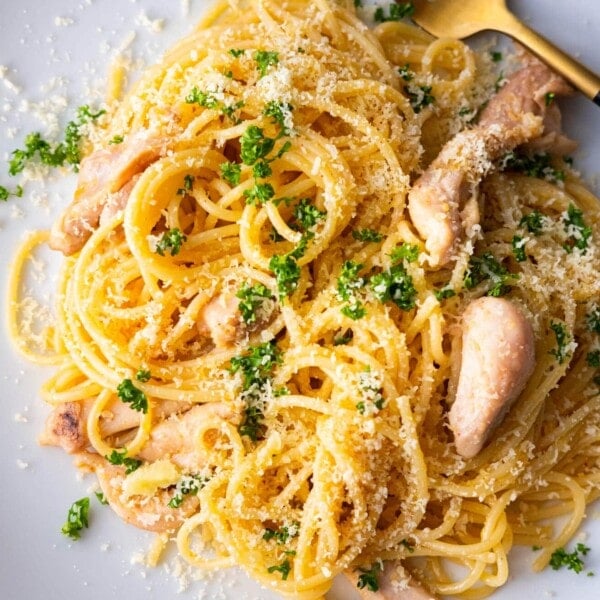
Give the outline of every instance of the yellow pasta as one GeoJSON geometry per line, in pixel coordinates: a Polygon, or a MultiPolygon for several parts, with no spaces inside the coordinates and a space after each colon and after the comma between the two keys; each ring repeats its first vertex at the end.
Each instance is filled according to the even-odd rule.
{"type": "MultiPolygon", "coordinates": [[[[65,260],[57,297],[58,325],[52,353],[36,356],[24,334],[20,280],[30,252],[48,239],[44,232],[29,238],[17,255],[10,284],[12,337],[31,360],[58,365],[41,394],[56,410],[68,406],[77,416],[82,440],[72,442],[80,464],[96,471],[111,506],[128,521],[161,532],[149,559],[155,566],[170,534],[175,534],[180,554],[195,567],[207,570],[241,565],[252,577],[289,598],[322,598],[338,573],[367,571],[382,561],[399,561],[432,592],[478,599],[506,583],[509,572],[507,556],[513,543],[540,544],[533,568],[542,570],[556,549],[567,544],[584,518],[586,504],[599,496],[600,405],[595,365],[600,340],[590,323],[599,296],[598,201],[563,163],[548,167],[567,171],[565,182],[498,169],[481,182],[481,230],[462,243],[451,265],[433,270],[407,212],[407,195],[417,176],[492,92],[490,64],[460,41],[434,39],[404,22],[387,22],[370,29],[359,20],[352,2],[247,0],[217,3],[193,34],[180,42],[119,101],[114,102],[94,133],[94,152],[111,147],[110,140],[160,138],[165,151],[136,178],[125,207],[100,223],[80,250],[65,260]],[[502,291],[521,306],[534,325],[537,365],[525,389],[480,454],[467,460],[457,454],[445,415],[454,398],[460,366],[460,318],[469,302],[490,292],[490,277],[468,285],[472,255],[492,254],[505,270],[502,291]],[[143,465],[155,491],[146,496],[127,493],[127,470],[143,465]],[[579,210],[590,231],[585,249],[563,223],[571,210],[579,210]],[[524,232],[521,219],[536,210],[544,217],[541,235],[524,232]],[[529,260],[515,260],[514,236],[525,235],[529,260]],[[175,486],[156,463],[167,458],[182,480],[175,486]],[[393,295],[376,292],[384,277],[400,277],[393,295]],[[225,313],[212,330],[209,314],[225,313]],[[234,302],[233,326],[227,320],[228,302],[234,302]],[[567,515],[559,529],[546,520],[567,515]]],[[[119,98],[116,74],[109,98],[119,98]]]]}

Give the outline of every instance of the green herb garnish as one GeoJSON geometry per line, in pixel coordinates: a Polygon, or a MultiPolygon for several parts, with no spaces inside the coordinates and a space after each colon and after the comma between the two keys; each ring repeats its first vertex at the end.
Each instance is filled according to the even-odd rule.
{"type": "Polygon", "coordinates": [[[88,518],[90,503],[89,497],[85,497],[73,503],[69,509],[66,522],[62,527],[61,531],[65,536],[69,537],[73,540],[78,540],[80,537],[80,532],[84,527],[89,528],[88,518]]]}
{"type": "Polygon", "coordinates": [[[181,245],[187,240],[187,236],[183,234],[179,228],[174,228],[165,231],[156,246],[156,251],[160,256],[164,256],[167,249],[172,257],[180,253],[181,245]]]}
{"type": "Polygon", "coordinates": [[[148,401],[143,391],[135,387],[131,379],[125,378],[117,387],[117,392],[118,396],[121,401],[130,405],[135,410],[146,414],[148,409],[148,401]]]}
{"type": "Polygon", "coordinates": [[[235,295],[240,299],[239,308],[242,318],[246,324],[251,324],[256,322],[257,318],[257,310],[263,306],[265,301],[273,298],[271,291],[265,286],[261,284],[250,285],[247,281],[242,286],[235,295]]]}
{"type": "Polygon", "coordinates": [[[279,56],[278,52],[260,50],[256,51],[253,57],[257,64],[257,68],[259,72],[261,78],[265,76],[270,66],[278,65],[279,60],[279,56]]]}
{"type": "Polygon", "coordinates": [[[141,465],[142,461],[138,459],[132,458],[126,456],[126,450],[123,450],[123,452],[118,452],[117,450],[113,450],[110,455],[108,455],[105,457],[108,462],[114,465],[119,466],[125,466],[125,473],[129,474],[138,469],[141,465]]]}

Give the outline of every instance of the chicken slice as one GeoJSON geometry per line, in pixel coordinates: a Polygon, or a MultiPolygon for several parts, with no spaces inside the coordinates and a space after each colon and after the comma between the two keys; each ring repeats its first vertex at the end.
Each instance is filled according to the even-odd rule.
{"type": "Polygon", "coordinates": [[[209,420],[224,420],[233,421],[237,418],[233,410],[225,404],[213,402],[194,406],[184,414],[174,414],[154,427],[149,439],[137,456],[142,460],[151,462],[168,457],[176,465],[190,472],[195,472],[203,466],[204,457],[200,456],[197,449],[198,433],[201,427],[209,420]]]}
{"type": "Polygon", "coordinates": [[[244,325],[239,308],[240,300],[233,294],[226,292],[217,295],[208,302],[203,308],[200,314],[198,325],[200,333],[211,337],[213,342],[217,348],[227,348],[240,338],[244,331],[244,325]]]}
{"type": "MultiPolygon", "coordinates": [[[[431,266],[436,267],[444,266],[451,260],[462,233],[479,220],[478,216],[468,204],[476,197],[476,191],[481,179],[493,169],[493,162],[518,146],[540,139],[546,139],[546,143],[559,140],[560,114],[557,106],[546,101],[547,93],[555,96],[568,94],[571,90],[568,84],[546,66],[536,62],[526,66],[511,76],[506,84],[490,101],[482,113],[477,125],[472,129],[461,132],[449,141],[413,186],[408,197],[408,209],[413,224],[425,242],[431,266]]],[[[563,149],[568,141],[560,136],[563,149]]]]}
{"type": "Polygon", "coordinates": [[[489,437],[490,433],[501,421],[513,403],[525,387],[535,367],[534,333],[531,324],[517,305],[506,298],[483,297],[471,302],[463,316],[462,351],[461,364],[455,400],[449,412],[449,423],[454,435],[456,448],[459,454],[466,458],[471,458],[479,452],[489,437]]]}
{"type": "Polygon", "coordinates": [[[360,575],[360,571],[354,570],[348,570],[344,573],[356,589],[357,587],[360,597],[364,600],[436,600],[436,596],[427,591],[416,579],[409,574],[399,560],[385,562],[383,570],[378,574],[377,581],[379,589],[375,592],[371,591],[366,588],[358,588],[357,584],[360,575]]]}
{"type": "MultiPolygon", "coordinates": [[[[69,255],[81,249],[93,231],[98,227],[101,216],[112,194],[119,192],[136,175],[140,173],[166,153],[166,140],[146,131],[138,131],[123,142],[94,152],[82,161],[73,200],[52,227],[49,243],[50,247],[69,255]]],[[[125,200],[129,197],[127,192],[125,200]]]]}
{"type": "Polygon", "coordinates": [[[166,489],[160,489],[153,495],[149,497],[137,496],[131,497],[122,490],[127,476],[123,467],[111,465],[103,458],[96,454],[88,453],[82,453],[77,456],[77,466],[95,472],[105,499],[118,516],[128,523],[145,530],[161,533],[175,530],[182,525],[185,519],[198,511],[199,503],[196,495],[187,495],[183,497],[181,505],[176,509],[168,505],[174,493],[166,489]]]}
{"type": "MultiPolygon", "coordinates": [[[[40,444],[60,446],[68,453],[73,453],[81,451],[88,447],[90,443],[87,432],[87,419],[94,400],[90,399],[79,402],[66,402],[55,406],[47,418],[45,427],[38,440],[40,444]]],[[[116,398],[103,411],[99,426],[103,438],[130,431],[140,424],[140,413],[116,398]]],[[[155,417],[159,419],[189,408],[189,404],[173,401],[164,401],[156,405],[154,412],[155,417]]]]}

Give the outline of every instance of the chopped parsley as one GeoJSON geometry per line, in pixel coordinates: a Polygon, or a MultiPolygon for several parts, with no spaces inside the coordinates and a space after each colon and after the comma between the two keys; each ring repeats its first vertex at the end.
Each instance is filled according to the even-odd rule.
{"type": "Polygon", "coordinates": [[[69,509],[66,522],[62,527],[61,532],[66,536],[74,540],[78,540],[80,537],[80,532],[84,527],[88,529],[89,525],[88,518],[90,503],[89,497],[85,497],[73,503],[69,509]]]}
{"type": "Polygon", "coordinates": [[[533,211],[523,216],[520,221],[519,224],[520,227],[525,227],[528,232],[538,235],[542,232],[544,225],[544,221],[545,217],[542,213],[535,209],[533,211]]]}
{"type": "Polygon", "coordinates": [[[411,275],[407,272],[404,264],[394,264],[387,270],[372,276],[370,280],[370,288],[375,297],[382,302],[392,301],[401,309],[407,311],[415,307],[417,294],[411,275]]]}
{"type": "Polygon", "coordinates": [[[177,191],[177,195],[181,195],[183,196],[187,194],[191,191],[193,186],[194,176],[188,174],[184,176],[184,185],[183,187],[178,189],[177,191]]]}
{"type": "Polygon", "coordinates": [[[583,212],[571,203],[568,208],[567,212],[563,216],[563,221],[564,229],[569,237],[564,246],[565,250],[570,253],[575,248],[580,249],[584,254],[587,249],[589,244],[589,240],[592,234],[592,228],[586,225],[583,216],[583,212]]]}
{"type": "Polygon", "coordinates": [[[502,52],[498,51],[490,51],[490,57],[492,61],[497,63],[498,62],[502,61],[503,57],[503,56],[502,52]]]}
{"type": "Polygon", "coordinates": [[[285,125],[286,115],[290,114],[293,108],[289,103],[283,102],[271,101],[267,103],[262,115],[272,118],[272,122],[279,125],[281,129],[280,135],[289,135],[290,131],[288,127],[285,125]]]}
{"type": "Polygon", "coordinates": [[[81,159],[80,148],[80,143],[83,136],[81,128],[88,123],[95,120],[105,113],[105,109],[93,112],[85,105],[78,108],[76,118],[67,123],[63,141],[53,146],[47,141],[42,138],[39,132],[32,133],[26,136],[24,149],[18,149],[12,152],[12,157],[9,163],[9,174],[13,176],[23,171],[27,162],[37,158],[41,163],[53,167],[62,166],[66,164],[72,165],[76,172],[81,159]]]}
{"type": "Polygon", "coordinates": [[[399,542],[408,550],[409,553],[414,553],[414,545],[412,545],[407,539],[403,539],[399,542]]]}
{"type": "Polygon", "coordinates": [[[278,52],[270,51],[260,50],[255,52],[253,57],[257,64],[257,69],[259,72],[260,78],[264,77],[267,73],[270,66],[278,65],[279,60],[279,56],[278,52]]]}
{"type": "Polygon", "coordinates": [[[455,290],[445,285],[445,287],[434,291],[434,295],[439,302],[445,299],[456,296],[455,290]]]}
{"type": "Polygon", "coordinates": [[[169,508],[179,508],[184,500],[184,496],[191,495],[197,495],[200,490],[204,487],[209,480],[209,478],[201,475],[187,475],[182,477],[180,481],[176,485],[174,494],[168,504],[169,508]]]}
{"type": "Polygon", "coordinates": [[[386,14],[383,7],[377,7],[377,8],[374,14],[374,21],[380,23],[390,21],[397,21],[413,15],[415,10],[414,4],[412,1],[392,4],[388,7],[388,13],[386,14]]]}
{"type": "Polygon", "coordinates": [[[550,91],[545,94],[545,105],[548,106],[549,106],[554,102],[556,94],[555,93],[550,91]]]}
{"type": "Polygon", "coordinates": [[[310,230],[317,225],[319,221],[323,220],[326,216],[326,211],[323,211],[311,203],[310,198],[302,198],[294,209],[294,216],[297,221],[305,231],[310,230]]]}
{"type": "Polygon", "coordinates": [[[467,289],[472,289],[484,281],[489,280],[490,284],[487,295],[495,297],[503,296],[510,291],[511,287],[508,283],[513,279],[518,278],[518,275],[511,273],[500,263],[496,259],[490,252],[486,252],[481,257],[475,256],[471,257],[464,279],[464,284],[467,289]]]}
{"type": "Polygon", "coordinates": [[[599,368],[600,366],[600,350],[597,349],[587,353],[586,357],[586,361],[589,366],[595,368],[599,368]]]}
{"type": "Polygon", "coordinates": [[[382,234],[372,229],[365,228],[360,230],[352,230],[352,236],[355,240],[367,242],[381,242],[383,238],[382,234]]]}
{"type": "Polygon", "coordinates": [[[569,553],[563,548],[558,548],[551,556],[549,563],[553,570],[558,570],[564,567],[577,573],[581,572],[585,566],[582,557],[586,556],[591,549],[582,543],[578,543],[573,552],[569,553]]]}
{"type": "MultiPolygon", "coordinates": [[[[189,94],[185,98],[185,102],[189,104],[197,104],[204,108],[216,110],[218,109],[224,115],[233,120],[236,124],[241,122],[240,119],[235,117],[235,113],[246,104],[241,100],[230,105],[226,105],[220,102],[213,92],[207,92],[199,89],[198,87],[194,86],[189,94]]],[[[225,74],[230,78],[234,77],[233,74],[231,71],[225,74]]]]}
{"type": "Polygon", "coordinates": [[[297,287],[300,276],[301,270],[294,256],[289,253],[284,255],[275,255],[270,259],[269,268],[275,274],[280,300],[292,293],[297,287]]]}
{"type": "Polygon", "coordinates": [[[336,346],[341,345],[345,345],[351,342],[353,338],[353,333],[351,329],[347,329],[343,334],[336,335],[333,340],[333,345],[336,346]]]}
{"type": "Polygon", "coordinates": [[[23,190],[22,186],[18,185],[12,192],[3,186],[0,186],[0,201],[6,201],[10,197],[19,197],[19,198],[23,196],[23,190]]]}
{"type": "Polygon", "coordinates": [[[246,354],[231,358],[231,373],[241,372],[243,383],[244,392],[254,385],[263,386],[267,380],[271,377],[272,372],[276,365],[281,364],[281,351],[278,349],[274,340],[255,346],[249,348],[246,354]]]}
{"type": "Polygon", "coordinates": [[[272,169],[269,163],[265,160],[258,160],[253,166],[252,172],[255,179],[270,177],[272,174],[272,169]]]}
{"type": "Polygon", "coordinates": [[[139,412],[146,414],[148,409],[148,402],[146,396],[143,391],[135,387],[131,379],[125,378],[117,387],[117,393],[120,400],[125,403],[130,404],[131,408],[139,412]]]}
{"type": "Polygon", "coordinates": [[[242,396],[246,403],[243,420],[239,427],[240,434],[249,437],[253,442],[261,438],[262,432],[263,409],[261,396],[270,385],[273,369],[282,362],[281,353],[274,340],[250,348],[246,354],[231,358],[230,373],[240,372],[242,376],[242,396]]]}
{"type": "Polygon", "coordinates": [[[512,239],[512,248],[513,254],[517,262],[523,262],[527,260],[527,256],[525,250],[526,241],[523,237],[518,235],[514,235],[512,239]]]}
{"type": "Polygon", "coordinates": [[[135,377],[137,381],[144,382],[145,382],[149,381],[151,377],[151,373],[148,369],[140,368],[136,373],[135,377]]]}
{"type": "Polygon", "coordinates": [[[194,86],[189,94],[185,98],[185,102],[189,104],[197,104],[205,108],[214,109],[219,106],[219,101],[212,92],[206,92],[201,90],[196,86],[194,86]]]}
{"type": "Polygon", "coordinates": [[[356,294],[366,285],[366,279],[358,274],[363,269],[364,265],[350,260],[344,262],[341,272],[337,280],[337,291],[339,299],[347,302],[341,309],[342,314],[354,320],[358,320],[366,315],[366,309],[356,294]]]}
{"type": "Polygon", "coordinates": [[[304,235],[295,249],[283,255],[275,255],[270,259],[269,268],[275,274],[278,289],[278,293],[280,300],[293,292],[297,287],[301,272],[301,268],[296,261],[304,254],[308,240],[310,236],[304,235]]]}
{"type": "Polygon", "coordinates": [[[109,144],[114,144],[112,145],[124,143],[123,142],[124,140],[124,136],[122,135],[115,135],[109,142],[109,144]]]}
{"type": "Polygon", "coordinates": [[[410,68],[410,67],[409,63],[407,63],[403,66],[398,68],[398,72],[400,76],[403,80],[408,82],[414,79],[414,73],[410,68]]]}
{"type": "Polygon", "coordinates": [[[235,58],[239,58],[240,56],[244,55],[245,51],[244,49],[235,49],[233,48],[228,50],[228,53],[235,58]]]}
{"type": "Polygon", "coordinates": [[[107,505],[109,504],[107,499],[102,491],[97,491],[96,490],[95,495],[99,503],[103,505],[107,505]]]}
{"type": "Polygon", "coordinates": [[[357,585],[358,589],[366,589],[372,592],[377,592],[379,589],[379,583],[378,578],[379,574],[383,569],[383,563],[379,560],[372,565],[370,569],[360,568],[361,574],[358,578],[357,585]]]}
{"type": "Polygon", "coordinates": [[[255,125],[251,125],[244,132],[240,139],[241,149],[241,157],[244,164],[251,166],[255,164],[258,160],[266,157],[273,149],[276,140],[265,136],[263,130],[255,125]]]}
{"type": "Polygon", "coordinates": [[[380,377],[372,373],[368,367],[367,370],[359,374],[359,387],[361,395],[364,398],[355,405],[360,414],[372,413],[374,408],[378,411],[383,408],[385,401],[383,396],[380,377]]]}
{"type": "Polygon", "coordinates": [[[183,234],[179,228],[173,228],[164,232],[161,238],[157,244],[155,250],[160,256],[164,256],[167,249],[172,257],[180,253],[181,245],[187,240],[187,236],[183,234]]]}
{"type": "Polygon", "coordinates": [[[419,253],[419,247],[414,244],[404,243],[399,246],[395,247],[392,251],[390,255],[392,262],[395,263],[405,260],[410,263],[414,262],[418,259],[419,253]]]}
{"type": "Polygon", "coordinates": [[[255,183],[254,186],[244,191],[243,195],[247,204],[256,205],[260,205],[266,203],[274,197],[275,193],[273,186],[269,183],[255,183]]]}
{"type": "Polygon", "coordinates": [[[600,334],[600,306],[595,305],[591,311],[586,314],[586,323],[589,331],[600,334]]]}
{"type": "Polygon", "coordinates": [[[241,176],[241,164],[229,162],[221,163],[220,168],[222,178],[228,183],[233,186],[237,186],[240,182],[241,176]]]}
{"type": "Polygon", "coordinates": [[[246,281],[235,295],[240,299],[239,308],[243,321],[247,324],[255,323],[257,319],[257,310],[264,305],[265,300],[274,298],[271,292],[267,287],[262,284],[251,285],[246,281]]]}
{"type": "Polygon", "coordinates": [[[501,168],[523,173],[528,176],[547,180],[551,182],[564,181],[565,177],[564,171],[554,168],[551,163],[551,156],[547,153],[536,153],[532,155],[514,152],[510,152],[502,159],[501,168]]]}
{"type": "Polygon", "coordinates": [[[282,580],[287,580],[288,577],[291,570],[291,565],[287,557],[281,564],[269,566],[267,570],[269,573],[280,572],[282,580]]]}
{"type": "Polygon", "coordinates": [[[363,268],[363,264],[348,260],[344,262],[341,273],[337,281],[337,290],[339,297],[343,300],[349,301],[357,291],[364,287],[366,281],[364,277],[358,275],[363,268]]]}
{"type": "Polygon", "coordinates": [[[408,96],[411,106],[416,114],[420,113],[422,109],[434,103],[436,98],[431,93],[433,87],[425,85],[421,86],[412,85],[404,86],[404,90],[408,96]]]}
{"type": "Polygon", "coordinates": [[[117,450],[113,450],[110,455],[105,456],[106,460],[110,463],[117,466],[123,466],[126,468],[125,473],[129,474],[138,469],[141,465],[142,461],[138,459],[132,458],[126,456],[127,451],[119,452],[117,450]]]}
{"type": "Polygon", "coordinates": [[[556,357],[559,364],[563,364],[570,355],[570,338],[565,324],[554,321],[550,323],[550,327],[554,333],[556,341],[557,347],[551,350],[550,354],[556,357]]]}
{"type": "Polygon", "coordinates": [[[275,540],[278,545],[284,545],[292,538],[297,536],[299,532],[299,528],[300,524],[298,522],[294,522],[288,526],[283,526],[277,529],[266,528],[262,537],[266,541],[275,540]]]}

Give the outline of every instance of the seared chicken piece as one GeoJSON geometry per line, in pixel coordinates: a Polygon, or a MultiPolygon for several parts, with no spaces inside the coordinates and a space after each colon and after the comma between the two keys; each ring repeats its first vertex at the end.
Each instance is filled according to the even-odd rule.
{"type": "Polygon", "coordinates": [[[491,432],[500,422],[526,385],[535,367],[534,333],[531,324],[517,305],[506,298],[482,297],[472,302],[463,314],[462,357],[455,401],[449,412],[449,424],[454,434],[456,448],[459,454],[466,458],[471,458],[479,452],[487,440],[491,432]]]}
{"type": "Polygon", "coordinates": [[[512,75],[504,87],[491,99],[474,128],[458,134],[448,142],[411,189],[408,199],[409,214],[415,227],[425,242],[431,266],[438,267],[446,265],[452,258],[462,234],[479,221],[476,205],[476,191],[481,179],[493,169],[493,162],[518,146],[535,140],[560,143],[560,151],[568,146],[569,142],[559,134],[557,129],[560,125],[560,114],[553,102],[548,107],[547,94],[566,95],[572,90],[563,80],[542,63],[533,63],[512,75]]]}
{"type": "MultiPolygon", "coordinates": [[[[73,201],[55,223],[52,228],[49,243],[50,247],[67,255],[73,254],[81,249],[91,234],[98,226],[103,212],[112,195],[123,189],[133,178],[166,153],[166,139],[141,131],[134,134],[121,143],[94,152],[82,161],[73,201]]],[[[118,202],[123,207],[131,191],[132,185],[118,202]]]]}

